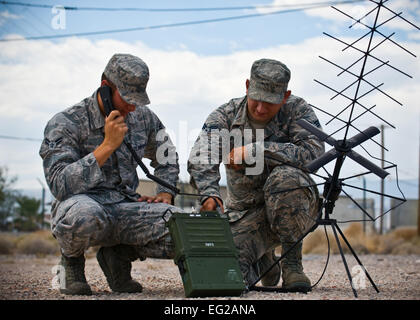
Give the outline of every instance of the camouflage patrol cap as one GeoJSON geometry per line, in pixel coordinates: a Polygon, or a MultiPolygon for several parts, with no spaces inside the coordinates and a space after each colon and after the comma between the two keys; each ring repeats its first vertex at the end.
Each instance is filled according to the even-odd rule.
{"type": "Polygon", "coordinates": [[[146,90],[147,83],[149,79],[149,70],[145,62],[138,57],[128,54],[114,54],[109,61],[104,71],[105,76],[113,83],[115,84],[123,100],[130,104],[139,105],[146,105],[150,103],[146,90]]]}
{"type": "Polygon", "coordinates": [[[251,73],[248,91],[248,96],[252,99],[260,101],[264,101],[269,103],[278,104],[282,101],[286,92],[291,73],[286,65],[279,61],[268,59],[261,59],[254,62],[251,69],[251,73]]]}

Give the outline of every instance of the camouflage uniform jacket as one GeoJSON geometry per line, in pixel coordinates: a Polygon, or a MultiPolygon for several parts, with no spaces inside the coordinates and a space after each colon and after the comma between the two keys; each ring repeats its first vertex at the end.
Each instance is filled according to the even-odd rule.
{"type": "MultiPolygon", "coordinates": [[[[137,164],[127,147],[123,144],[110,156],[103,166],[99,167],[93,152],[103,141],[105,120],[100,111],[97,99],[97,91],[92,96],[85,99],[79,103],[55,115],[48,123],[44,132],[44,139],[40,149],[46,180],[52,193],[57,200],[62,201],[76,194],[86,194],[102,204],[110,204],[129,199],[136,200],[139,196],[136,192],[139,182],[136,170],[137,164]]],[[[157,141],[156,136],[157,132],[164,127],[160,120],[149,108],[142,106],[127,115],[125,121],[128,127],[125,140],[130,143],[140,158],[146,157],[150,159],[155,175],[175,186],[179,174],[178,157],[170,140],[164,141],[157,141]],[[159,164],[156,159],[156,149],[163,144],[176,155],[175,164],[159,164]]],[[[168,192],[174,194],[169,190],[159,186],[157,192],[168,192]]]]}
{"type": "MultiPolygon", "coordinates": [[[[320,128],[321,126],[313,110],[302,98],[291,95],[274,118],[267,124],[264,130],[264,141],[258,142],[253,142],[250,150],[264,149],[264,172],[259,175],[246,175],[244,169],[237,170],[226,168],[227,180],[227,197],[225,206],[228,211],[233,211],[229,216],[231,221],[235,221],[247,213],[250,207],[258,205],[264,205],[264,194],[262,189],[272,169],[276,166],[287,163],[292,166],[301,168],[306,164],[324,153],[324,143],[316,137],[300,127],[295,121],[303,119],[320,128]]],[[[226,129],[230,131],[236,128],[241,129],[253,129],[248,120],[247,109],[247,96],[241,98],[233,99],[218,108],[209,115],[203,127],[201,134],[193,146],[188,163],[188,170],[190,174],[192,185],[196,187],[201,194],[216,196],[220,198],[219,185],[220,176],[219,167],[221,160],[215,164],[195,164],[190,160],[200,154],[200,139],[209,135],[212,129],[226,129]]],[[[306,185],[315,184],[308,174],[298,169],[300,177],[295,177],[294,181],[298,180],[300,185],[306,185]]],[[[206,197],[201,200],[205,201],[206,197]]]]}

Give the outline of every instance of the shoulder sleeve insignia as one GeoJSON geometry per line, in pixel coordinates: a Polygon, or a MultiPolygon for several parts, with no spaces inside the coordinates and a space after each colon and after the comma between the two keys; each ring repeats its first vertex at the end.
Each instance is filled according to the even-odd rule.
{"type": "Polygon", "coordinates": [[[52,141],[47,138],[45,138],[45,142],[48,146],[51,149],[55,149],[61,142],[63,138],[61,137],[59,138],[54,141],[52,141]]]}

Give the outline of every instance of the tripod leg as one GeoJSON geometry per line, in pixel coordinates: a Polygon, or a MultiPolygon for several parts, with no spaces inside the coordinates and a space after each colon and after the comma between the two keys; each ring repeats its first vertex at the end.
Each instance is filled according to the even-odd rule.
{"type": "Polygon", "coordinates": [[[336,230],[336,227],[334,223],[332,223],[331,226],[333,230],[334,235],[339,249],[343,262],[345,266],[346,272],[349,280],[355,297],[357,298],[358,296],[356,291],[353,285],[353,283],[351,275],[345,258],[336,230]]]}
{"type": "Polygon", "coordinates": [[[336,227],[342,238],[352,253],[358,263],[362,268],[370,282],[376,291],[378,294],[379,292],[379,291],[377,287],[367,271],[354,251],[349,242],[348,242],[340,228],[339,228],[337,224],[336,227]]]}

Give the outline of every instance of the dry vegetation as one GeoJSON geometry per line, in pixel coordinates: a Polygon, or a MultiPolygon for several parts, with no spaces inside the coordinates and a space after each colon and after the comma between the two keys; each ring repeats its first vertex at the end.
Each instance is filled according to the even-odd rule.
{"type": "MultiPolygon", "coordinates": [[[[359,254],[391,254],[395,255],[408,254],[420,254],[420,239],[415,228],[401,228],[384,235],[371,234],[367,235],[364,234],[360,223],[354,223],[343,231],[345,235],[355,251],[359,254]]],[[[0,254],[29,254],[36,255],[40,257],[50,254],[59,254],[59,246],[49,230],[42,230],[31,233],[17,235],[9,233],[0,233],[0,254]]],[[[303,251],[304,254],[323,254],[327,252],[327,242],[324,229],[320,227],[312,233],[304,240],[303,251]]],[[[332,253],[339,253],[336,242],[330,228],[327,227],[330,243],[332,253]]],[[[88,257],[93,256],[98,248],[91,248],[87,253],[88,257]]],[[[345,253],[350,253],[344,242],[342,246],[345,253]]]]}
{"type": "Polygon", "coordinates": [[[59,247],[57,242],[49,230],[40,230],[35,232],[18,235],[13,234],[9,233],[4,233],[0,234],[0,254],[31,254],[39,256],[43,256],[49,254],[59,254],[59,247]]]}
{"type": "MultiPolygon", "coordinates": [[[[412,254],[420,254],[420,239],[415,228],[400,228],[384,235],[373,234],[365,235],[363,232],[362,224],[358,223],[352,223],[347,229],[343,230],[345,236],[357,254],[391,254],[395,255],[412,254]]],[[[328,249],[324,228],[318,228],[304,240],[303,249],[303,254],[322,254],[326,253],[328,249]]],[[[327,227],[329,240],[332,253],[339,253],[338,247],[331,229],[327,227]]],[[[345,253],[350,253],[350,251],[342,241],[342,248],[345,253]]]]}

